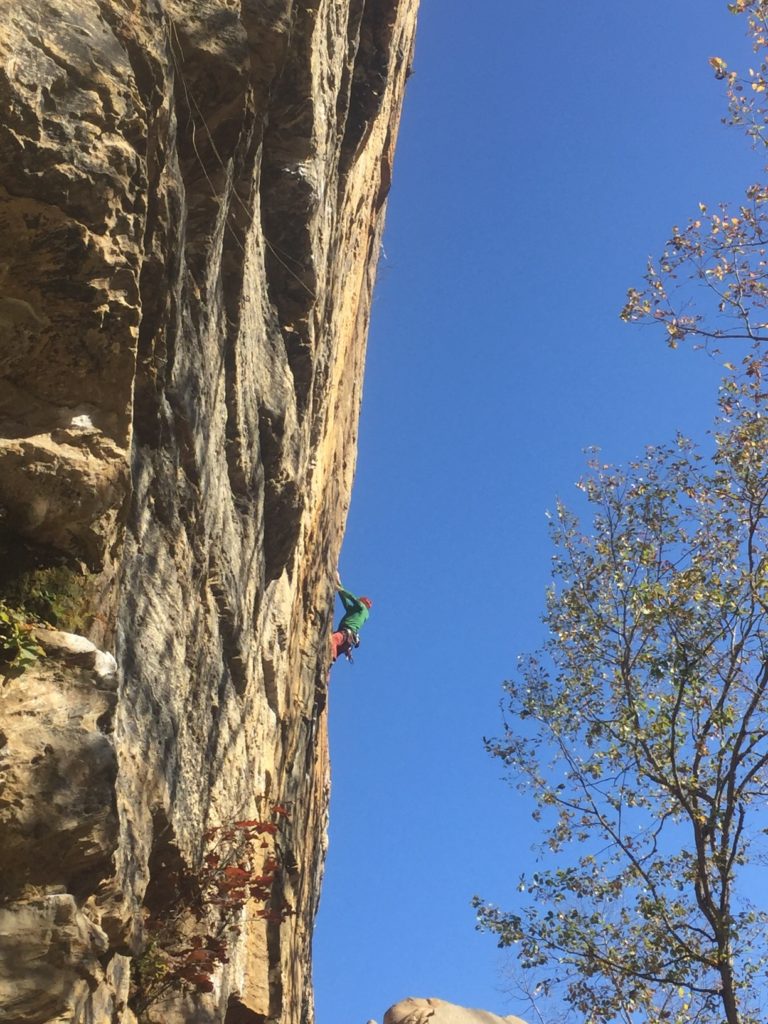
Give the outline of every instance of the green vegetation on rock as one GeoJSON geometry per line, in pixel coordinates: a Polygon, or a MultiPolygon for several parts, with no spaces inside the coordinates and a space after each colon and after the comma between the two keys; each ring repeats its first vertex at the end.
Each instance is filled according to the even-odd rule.
{"type": "Polygon", "coordinates": [[[59,553],[33,545],[8,532],[1,532],[0,537],[0,601],[32,621],[44,623],[71,632],[84,632],[92,613],[91,598],[87,588],[88,576],[82,572],[81,568],[59,553]]]}
{"type": "Polygon", "coordinates": [[[61,554],[31,544],[7,531],[0,534],[0,662],[7,669],[18,670],[26,667],[45,653],[32,634],[34,624],[44,624],[70,632],[84,633],[92,615],[87,576],[61,554]]]}
{"type": "Polygon", "coordinates": [[[9,606],[4,601],[0,601],[0,663],[10,669],[22,669],[44,654],[43,650],[33,637],[30,626],[23,614],[9,606]]]}

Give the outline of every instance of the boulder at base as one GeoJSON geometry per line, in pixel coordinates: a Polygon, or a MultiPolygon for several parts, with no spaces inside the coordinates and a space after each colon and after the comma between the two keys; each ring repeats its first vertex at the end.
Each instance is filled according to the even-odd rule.
{"type": "Polygon", "coordinates": [[[467,1008],[435,998],[409,997],[391,1006],[384,1016],[384,1024],[438,1024],[527,1024],[522,1019],[514,1015],[502,1016],[482,1010],[467,1008]]]}

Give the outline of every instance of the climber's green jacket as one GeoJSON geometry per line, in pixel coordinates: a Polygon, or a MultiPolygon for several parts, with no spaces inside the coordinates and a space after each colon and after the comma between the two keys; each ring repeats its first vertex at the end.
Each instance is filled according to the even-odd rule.
{"type": "Polygon", "coordinates": [[[345,614],[338,626],[338,632],[347,629],[353,631],[356,635],[369,616],[369,609],[360,599],[348,591],[342,588],[338,588],[338,593],[345,610],[345,614]]]}

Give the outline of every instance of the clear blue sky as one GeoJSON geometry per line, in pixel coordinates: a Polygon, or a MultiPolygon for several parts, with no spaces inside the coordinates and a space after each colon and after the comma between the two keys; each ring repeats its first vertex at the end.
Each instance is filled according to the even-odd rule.
{"type": "Polygon", "coordinates": [[[330,849],[315,943],[317,1024],[364,1024],[407,995],[433,996],[502,1013],[522,1012],[504,991],[503,959],[490,936],[474,932],[473,893],[509,907],[520,872],[532,866],[535,832],[528,805],[500,779],[500,766],[485,755],[481,738],[499,730],[501,682],[514,671],[516,656],[538,646],[550,555],[544,512],[560,497],[571,499],[587,445],[602,445],[610,461],[625,462],[650,442],[669,439],[677,429],[701,436],[712,418],[719,364],[691,350],[668,351],[659,336],[618,321],[628,285],[639,284],[647,255],[660,251],[672,225],[694,215],[698,200],[738,199],[760,170],[743,137],[719,125],[726,104],[706,58],[747,62],[743,21],[727,14],[725,0],[648,0],[643,3],[492,0],[470,7],[465,0],[423,0],[414,71],[406,100],[371,330],[356,484],[340,570],[346,586],[375,600],[355,664],[335,666],[329,706],[333,773],[330,849]]]}

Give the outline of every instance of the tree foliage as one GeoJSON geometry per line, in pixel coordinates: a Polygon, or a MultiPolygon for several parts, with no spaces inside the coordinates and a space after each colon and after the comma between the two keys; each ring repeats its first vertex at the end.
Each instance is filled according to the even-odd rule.
{"type": "MultiPolygon", "coordinates": [[[[742,204],[700,210],[684,229],[675,227],[659,259],[649,261],[644,286],[629,291],[623,319],[662,325],[672,348],[686,338],[718,352],[720,343],[743,343],[730,358],[709,456],[681,436],[672,445],[651,447],[625,470],[605,465],[595,452],[581,487],[593,517],[586,532],[575,514],[559,503],[551,524],[556,552],[545,618],[549,638],[537,654],[522,660],[516,679],[506,684],[504,734],[486,744],[536,802],[543,833],[541,870],[520,880],[520,912],[505,911],[476,898],[479,925],[496,933],[501,946],[515,946],[523,975],[534,977],[536,995],[558,995],[585,1024],[757,1024],[768,1019],[768,904],[756,865],[764,863],[768,785],[768,361],[763,350],[768,334],[768,185],[751,185],[742,204]]],[[[715,74],[727,87],[728,123],[743,130],[759,151],[768,144],[768,0],[738,0],[727,7],[746,18],[756,65],[741,77],[721,56],[709,58],[715,74]]]]}
{"type": "Polygon", "coordinates": [[[557,865],[520,880],[530,899],[518,915],[476,900],[481,925],[497,933],[501,946],[516,945],[522,967],[534,970],[544,994],[561,988],[568,1004],[591,1024],[614,1021],[686,1024],[755,1024],[766,1019],[758,993],[766,986],[768,913],[751,902],[761,892],[747,864],[760,850],[761,816],[768,790],[768,396],[762,392],[762,359],[751,353],[742,372],[722,383],[713,457],[706,458],[683,436],[670,446],[651,447],[625,471],[601,463],[596,452],[580,486],[593,513],[592,530],[584,533],[576,516],[560,503],[553,518],[554,576],[544,617],[550,635],[541,652],[522,661],[517,679],[506,684],[507,722],[503,736],[487,743],[537,801],[547,847],[557,865]]]}
{"type": "MultiPolygon", "coordinates": [[[[707,345],[731,341],[768,342],[768,185],[760,181],[746,188],[744,201],[736,205],[720,204],[715,210],[700,202],[697,214],[682,228],[675,226],[659,259],[649,259],[643,286],[630,289],[621,316],[625,321],[663,324],[670,347],[688,338],[707,345]]],[[[757,62],[744,76],[731,69],[722,57],[709,58],[716,77],[725,83],[729,113],[724,122],[743,131],[760,155],[768,146],[768,0],[740,0],[727,6],[732,13],[746,15],[748,31],[757,62]]]]}
{"type": "Polygon", "coordinates": [[[272,804],[270,817],[236,821],[228,825],[212,826],[202,835],[206,848],[198,871],[192,872],[177,853],[170,856],[155,884],[150,906],[145,907],[143,950],[132,962],[130,1006],[140,1022],[147,1019],[147,1012],[173,993],[209,993],[215,991],[214,977],[221,965],[228,963],[231,940],[239,934],[245,917],[259,918],[272,927],[278,927],[295,912],[284,899],[279,838],[281,827],[290,815],[289,808],[281,804],[272,804]]]}

